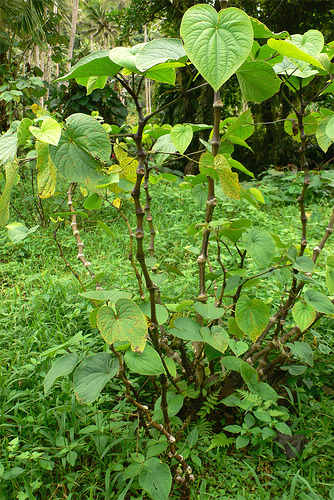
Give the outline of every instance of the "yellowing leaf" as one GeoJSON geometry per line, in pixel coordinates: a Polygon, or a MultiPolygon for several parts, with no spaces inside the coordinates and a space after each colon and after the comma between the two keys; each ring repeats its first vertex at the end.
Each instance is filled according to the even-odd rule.
{"type": "Polygon", "coordinates": [[[38,194],[40,198],[45,199],[53,196],[56,186],[56,168],[50,157],[49,152],[49,145],[45,143],[37,141],[36,145],[37,155],[37,180],[38,194]]]}
{"type": "Polygon", "coordinates": [[[237,173],[232,171],[227,159],[222,155],[217,155],[214,161],[216,170],[218,174],[220,181],[224,194],[230,198],[235,199],[240,199],[240,187],[238,175],[237,173]]]}
{"type": "Polygon", "coordinates": [[[121,205],[121,199],[119,198],[117,198],[113,200],[112,204],[115,208],[119,209],[121,205]]]}
{"type": "Polygon", "coordinates": [[[12,189],[16,183],[17,177],[18,164],[14,161],[9,163],[5,166],[5,172],[6,180],[4,188],[2,193],[0,197],[0,227],[6,225],[9,219],[9,209],[10,197],[12,189]]]}
{"type": "Polygon", "coordinates": [[[119,299],[115,306],[116,314],[111,306],[103,306],[98,310],[97,317],[97,326],[107,344],[112,344],[119,341],[125,341],[130,342],[132,351],[141,352],[144,350],[146,342],[148,329],[145,315],[135,303],[127,299],[119,299]]]}
{"type": "Polygon", "coordinates": [[[138,164],[138,160],[128,155],[127,151],[125,149],[126,145],[121,143],[114,146],[114,153],[121,169],[120,174],[120,178],[123,178],[133,183],[137,182],[136,181],[136,172],[138,164]]]}

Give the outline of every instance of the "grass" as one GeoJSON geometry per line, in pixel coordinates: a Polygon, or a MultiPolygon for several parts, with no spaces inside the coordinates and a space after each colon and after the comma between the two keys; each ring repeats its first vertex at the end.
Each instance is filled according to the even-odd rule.
{"type": "MultiPolygon", "coordinates": [[[[106,349],[97,331],[90,326],[88,316],[91,306],[80,294],[80,286],[59,256],[52,234],[53,225],[32,235],[22,243],[14,246],[7,241],[4,230],[0,234],[0,288],[1,292],[0,315],[0,500],[91,499],[144,499],[136,482],[125,481],[121,474],[134,462],[138,453],[146,454],[150,445],[160,443],[157,435],[150,444],[138,430],[133,408],[124,400],[123,390],[117,380],[111,383],[96,403],[87,405],[80,404],[73,394],[71,381],[67,378],[59,379],[50,394],[43,393],[43,380],[52,360],[57,356],[73,350],[81,356],[106,349]]],[[[188,441],[181,442],[185,456],[189,456],[196,478],[192,493],[193,500],[268,500],[316,500],[334,498],[333,462],[334,458],[333,320],[327,318],[311,333],[317,340],[315,366],[300,377],[291,377],[287,381],[293,406],[291,425],[294,433],[306,435],[307,443],[301,455],[295,459],[288,459],[276,443],[265,443],[240,451],[225,446],[206,451],[214,434],[213,425],[198,420],[187,431],[188,441]],[[190,431],[199,436],[193,447],[188,444],[190,431]]],[[[193,270],[196,256],[192,247],[198,247],[198,236],[187,234],[187,228],[202,219],[202,209],[186,190],[177,190],[173,185],[161,184],[153,188],[159,200],[152,205],[157,231],[156,269],[164,303],[176,303],[184,298],[192,298],[197,288],[197,279],[193,270]]],[[[137,285],[127,261],[128,237],[122,223],[112,211],[105,209],[98,216],[93,213],[82,231],[86,253],[104,287],[128,289],[136,295],[137,285]],[[113,233],[112,239],[95,223],[98,218],[108,224],[113,233]]],[[[292,243],[299,239],[298,217],[294,204],[278,204],[274,200],[260,211],[250,206],[240,206],[235,202],[219,203],[215,217],[237,218],[243,216],[279,235],[283,242],[292,243]]],[[[318,240],[326,226],[330,208],[326,199],[319,200],[319,194],[308,206],[311,247],[318,240]]],[[[76,260],[76,250],[68,224],[58,232],[66,257],[81,275],[87,288],[95,288],[76,260]]],[[[17,192],[16,211],[33,226],[32,202],[28,192],[22,200],[17,192]]],[[[318,271],[320,277],[324,275],[324,256],[333,253],[334,243],[332,239],[320,261],[318,271]]],[[[263,281],[258,291],[260,295],[267,291],[267,282],[263,281]]],[[[272,290],[274,298],[281,285],[274,281],[272,290]]],[[[182,499],[181,491],[177,489],[173,498],[182,499]]],[[[54,202],[45,201],[45,209],[51,209],[54,202]]],[[[133,226],[130,206],[127,210],[133,226]]],[[[263,186],[269,190],[274,188],[268,184],[263,186]]]]}

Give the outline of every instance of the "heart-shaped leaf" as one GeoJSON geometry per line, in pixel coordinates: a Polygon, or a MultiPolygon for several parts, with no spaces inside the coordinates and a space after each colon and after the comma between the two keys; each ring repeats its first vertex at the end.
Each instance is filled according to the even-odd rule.
{"type": "Polygon", "coordinates": [[[57,121],[52,118],[46,118],[42,123],[41,129],[34,126],[30,126],[29,129],[32,135],[37,139],[42,142],[53,145],[58,145],[61,135],[61,126],[57,121]]]}
{"type": "Polygon", "coordinates": [[[119,299],[115,305],[116,315],[110,306],[102,306],[99,310],[97,316],[97,325],[105,341],[109,344],[119,341],[126,341],[130,342],[132,350],[138,352],[143,352],[146,343],[147,331],[147,324],[145,316],[138,306],[133,302],[127,299],[119,299]]]}
{"type": "Polygon", "coordinates": [[[183,17],[180,30],[184,43],[186,54],[199,72],[212,87],[216,91],[231,77],[247,58],[251,50],[253,42],[253,31],[251,22],[247,14],[239,9],[231,7],[223,10],[218,13],[211,5],[199,4],[187,10],[183,17]]]}

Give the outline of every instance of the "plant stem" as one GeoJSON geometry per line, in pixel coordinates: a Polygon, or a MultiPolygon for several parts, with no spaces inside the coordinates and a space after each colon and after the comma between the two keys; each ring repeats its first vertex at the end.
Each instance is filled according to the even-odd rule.
{"type": "MultiPolygon", "coordinates": [[[[212,177],[208,176],[208,193],[206,205],[205,225],[206,227],[203,232],[201,251],[197,260],[199,268],[199,293],[197,300],[201,302],[206,302],[207,298],[205,278],[205,271],[208,254],[208,247],[211,230],[208,225],[211,221],[216,204],[214,180],[212,177]]],[[[214,100],[213,107],[214,121],[213,134],[211,142],[212,146],[212,153],[214,157],[218,154],[218,152],[220,141],[219,128],[221,113],[221,105],[219,92],[214,92],[214,100]]]]}

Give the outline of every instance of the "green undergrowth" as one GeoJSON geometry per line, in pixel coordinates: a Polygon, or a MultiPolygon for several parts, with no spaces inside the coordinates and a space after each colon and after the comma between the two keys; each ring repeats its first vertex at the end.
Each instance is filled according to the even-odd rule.
{"type": "MultiPolygon", "coordinates": [[[[136,480],[126,479],[127,467],[135,465],[142,456],[154,456],[154,446],[163,446],[156,435],[150,443],[138,428],[135,411],[124,398],[123,388],[115,378],[95,404],[82,405],[74,397],[70,380],[62,377],[49,395],[43,395],[43,379],[56,355],[74,351],[81,355],[106,350],[104,342],[87,321],[91,305],[80,294],[80,284],[68,270],[59,254],[53,235],[55,224],[51,223],[45,230],[41,228],[20,244],[14,245],[7,241],[5,231],[0,231],[0,437],[0,500],[19,499],[88,499],[137,500],[147,498],[141,494],[136,480]]],[[[294,435],[302,436],[304,444],[297,458],[289,458],[279,443],[263,443],[238,451],[223,439],[213,447],[213,440],[219,428],[235,418],[213,398],[190,423],[179,447],[194,469],[195,481],[192,493],[192,499],[246,500],[250,499],[311,500],[334,498],[333,462],[334,458],[334,388],[333,384],[334,320],[326,318],[312,332],[315,351],[315,364],[301,376],[286,378],[283,395],[291,413],[290,426],[294,435]]],[[[192,270],[200,238],[191,230],[191,223],[200,220],[201,204],[186,190],[178,190],[162,181],[154,186],[153,217],[156,221],[156,258],[150,262],[161,289],[163,303],[170,304],[192,298],[197,290],[197,281],[192,270]]],[[[137,285],[126,257],[128,252],[128,233],[116,210],[105,207],[103,216],[93,212],[88,219],[80,219],[81,236],[85,244],[85,253],[103,287],[126,289],[136,297],[137,285]],[[111,229],[112,236],[107,235],[98,223],[99,218],[111,229]]],[[[278,235],[284,243],[294,244],[299,238],[299,221],[295,206],[269,199],[270,192],[280,195],[278,188],[263,182],[261,188],[268,193],[268,203],[260,210],[248,205],[242,205],[242,216],[278,235]]],[[[331,210],[330,200],[316,195],[316,205],[311,198],[307,209],[310,246],[311,250],[323,232],[331,210]]],[[[66,258],[80,275],[86,289],[94,289],[95,285],[76,260],[77,249],[68,223],[57,232],[66,258]]],[[[241,214],[240,203],[230,201],[218,204],[215,217],[230,220],[238,219],[241,214]]],[[[17,201],[12,219],[27,223],[34,218],[32,200],[28,197],[21,206],[17,201]]],[[[325,255],[333,254],[334,243],[332,239],[319,261],[316,272],[323,275],[325,255]]],[[[132,205],[123,207],[133,227],[132,205]]],[[[176,489],[173,498],[182,499],[182,490],[176,489]]],[[[271,281],[273,301],[278,300],[275,296],[275,281],[271,281]]],[[[45,210],[52,212],[51,202],[45,201],[45,210]]],[[[144,400],[148,393],[144,387],[140,389],[144,400]]]]}

